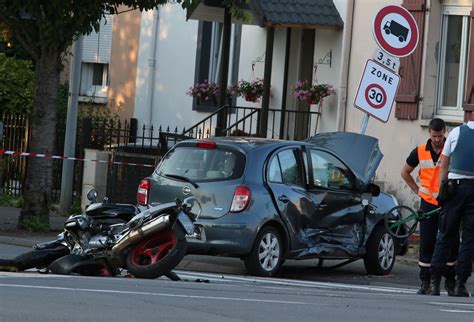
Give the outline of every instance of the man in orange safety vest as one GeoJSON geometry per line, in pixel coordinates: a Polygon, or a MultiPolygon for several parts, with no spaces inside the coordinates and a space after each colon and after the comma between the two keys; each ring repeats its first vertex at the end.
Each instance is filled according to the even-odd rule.
{"type": "MultiPolygon", "coordinates": [[[[436,199],[438,195],[439,187],[438,181],[439,175],[439,168],[437,164],[444,145],[446,128],[445,123],[441,118],[435,118],[430,121],[428,130],[430,137],[427,142],[413,149],[401,171],[401,176],[412,191],[421,197],[420,204],[420,212],[426,213],[439,207],[436,199]],[[411,174],[416,167],[419,167],[418,175],[419,183],[416,182],[411,174]]],[[[439,213],[419,222],[420,235],[419,254],[419,261],[421,285],[418,294],[430,294],[430,268],[438,231],[439,213]]],[[[446,266],[445,273],[446,280],[444,285],[449,295],[453,295],[455,286],[455,268],[459,245],[453,249],[446,266]]]]}

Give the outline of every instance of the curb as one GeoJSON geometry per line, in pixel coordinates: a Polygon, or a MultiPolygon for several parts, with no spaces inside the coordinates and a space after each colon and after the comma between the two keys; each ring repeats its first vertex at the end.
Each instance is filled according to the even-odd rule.
{"type": "Polygon", "coordinates": [[[27,247],[31,247],[35,244],[39,242],[38,241],[34,241],[30,239],[19,238],[15,237],[5,236],[0,236],[0,244],[6,244],[10,245],[27,247]]]}

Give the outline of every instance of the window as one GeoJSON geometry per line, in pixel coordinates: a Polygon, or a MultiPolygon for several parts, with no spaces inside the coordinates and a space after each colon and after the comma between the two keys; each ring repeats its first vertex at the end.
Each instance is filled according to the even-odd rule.
{"type": "Polygon", "coordinates": [[[315,150],[310,150],[312,166],[313,176],[313,185],[317,187],[327,188],[341,190],[349,190],[354,188],[354,180],[351,171],[339,160],[337,158],[326,152],[315,150]]]}
{"type": "Polygon", "coordinates": [[[108,81],[108,64],[96,63],[82,63],[81,78],[80,94],[83,96],[94,97],[107,97],[108,81]]]}
{"type": "Polygon", "coordinates": [[[297,150],[286,150],[277,154],[272,160],[270,164],[269,171],[269,181],[277,183],[282,183],[292,185],[302,186],[302,177],[301,168],[298,163],[297,150]]]}
{"type": "Polygon", "coordinates": [[[167,154],[165,158],[157,170],[157,174],[168,175],[174,175],[183,176],[197,182],[208,181],[217,181],[237,179],[242,176],[245,166],[245,156],[239,152],[221,149],[203,149],[196,147],[178,147],[167,154]]]}
{"type": "MultiPolygon", "coordinates": [[[[196,56],[195,83],[201,83],[206,80],[210,83],[220,83],[219,74],[222,62],[223,32],[223,23],[200,21],[198,29],[198,40],[196,56]]],[[[242,26],[232,24],[230,54],[230,64],[232,67],[229,73],[229,83],[237,83],[240,49],[240,39],[242,26]]],[[[217,109],[215,102],[210,101],[204,102],[198,102],[195,98],[193,101],[193,109],[196,110],[210,112],[217,109]]],[[[235,97],[233,103],[235,106],[235,97]]]]}
{"type": "Polygon", "coordinates": [[[438,105],[437,114],[442,116],[463,117],[463,110],[462,106],[466,83],[467,62],[469,31],[469,13],[472,7],[445,6],[443,11],[440,48],[439,54],[438,89],[438,105]]]}
{"type": "Polygon", "coordinates": [[[104,19],[101,20],[98,32],[93,32],[89,35],[83,37],[83,47],[81,73],[80,94],[79,100],[88,102],[92,99],[96,103],[107,103],[107,94],[109,82],[109,67],[111,51],[113,16],[108,14],[104,19]]]}

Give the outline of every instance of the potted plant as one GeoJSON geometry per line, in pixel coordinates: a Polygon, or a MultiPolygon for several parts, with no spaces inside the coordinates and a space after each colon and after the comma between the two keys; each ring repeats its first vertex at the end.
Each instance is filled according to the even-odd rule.
{"type": "Polygon", "coordinates": [[[263,94],[263,80],[257,78],[256,80],[248,81],[243,80],[239,81],[237,85],[231,87],[230,92],[235,94],[235,95],[244,97],[246,101],[254,102],[258,102],[260,98],[263,94]]]}
{"type": "Polygon", "coordinates": [[[305,101],[309,104],[318,104],[323,98],[335,93],[332,85],[326,84],[311,84],[307,80],[303,81],[298,81],[293,89],[293,94],[297,99],[301,101],[305,101]]]}
{"type": "Polygon", "coordinates": [[[217,99],[219,95],[219,88],[217,84],[215,83],[209,83],[208,80],[203,80],[205,81],[201,83],[197,83],[192,87],[190,87],[186,94],[193,97],[196,97],[198,101],[198,105],[201,102],[207,102],[211,101],[215,103],[217,103],[217,99]]]}

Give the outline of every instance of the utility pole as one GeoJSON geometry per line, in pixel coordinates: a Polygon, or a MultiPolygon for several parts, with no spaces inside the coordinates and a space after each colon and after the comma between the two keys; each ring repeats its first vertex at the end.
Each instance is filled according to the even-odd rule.
{"type": "MultiPolygon", "coordinates": [[[[81,72],[83,45],[83,36],[81,36],[73,43],[73,52],[70,70],[69,85],[69,92],[67,113],[66,128],[64,147],[64,156],[69,157],[75,157],[76,134],[78,109],[78,101],[81,72]]],[[[72,203],[74,168],[74,160],[63,160],[63,164],[61,186],[59,211],[62,215],[69,209],[72,203]]]]}

